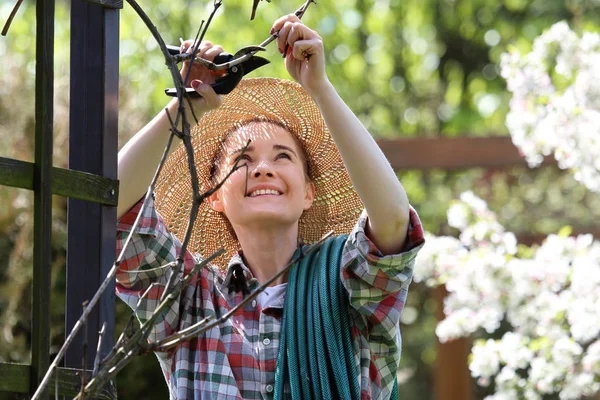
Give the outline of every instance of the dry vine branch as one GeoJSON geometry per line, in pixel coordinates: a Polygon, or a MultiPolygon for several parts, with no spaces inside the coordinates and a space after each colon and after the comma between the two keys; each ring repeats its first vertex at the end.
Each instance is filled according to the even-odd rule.
{"type": "Polygon", "coordinates": [[[23,1],[24,0],[17,0],[17,1],[6,22],[1,33],[2,36],[6,36],[6,35],[15,16],[23,1]]]}
{"type": "MultiPolygon", "coordinates": [[[[301,261],[306,256],[319,248],[332,232],[329,232],[305,251],[301,253],[288,263],[285,268],[280,271],[246,297],[243,301],[220,318],[209,324],[211,317],[206,318],[195,324],[169,336],[163,340],[150,344],[146,344],[147,335],[154,325],[154,321],[161,313],[165,309],[171,305],[176,298],[180,296],[181,291],[198,272],[214,258],[220,256],[223,252],[218,252],[195,267],[169,294],[166,298],[153,313],[149,320],[145,322],[130,340],[119,348],[113,348],[114,354],[100,372],[95,376],[74,400],[81,400],[84,393],[94,393],[99,390],[129,363],[134,356],[151,351],[160,352],[165,352],[223,323],[244,306],[255,298],[274,281],[289,270],[293,266],[301,261]]],[[[141,301],[143,297],[138,302],[138,308],[141,301]]]]}
{"type": "Polygon", "coordinates": [[[304,257],[319,248],[324,242],[334,231],[330,231],[323,236],[318,242],[312,244],[310,248],[300,254],[289,262],[284,268],[274,275],[250,294],[241,302],[220,318],[209,325],[206,324],[210,318],[206,318],[198,323],[189,327],[182,331],[176,333],[150,346],[151,351],[164,352],[170,350],[174,347],[201,334],[218,325],[223,323],[239,310],[255,298],[277,279],[289,271],[289,269],[297,263],[301,262],[304,257]]]}
{"type": "MultiPolygon", "coordinates": [[[[232,66],[240,64],[248,60],[258,52],[264,50],[265,47],[278,37],[279,30],[272,34],[260,44],[256,46],[254,50],[250,51],[246,54],[235,59],[218,65],[211,61],[196,57],[196,52],[174,55],[176,61],[194,60],[194,62],[202,65],[212,71],[222,71],[231,68],[232,66]]],[[[304,4],[293,13],[300,19],[301,19],[311,3],[317,4],[314,0],[306,0],[304,4]]]]}
{"type": "MultiPolygon", "coordinates": [[[[185,278],[176,284],[165,300],[160,302],[159,306],[155,309],[153,313],[129,339],[125,340],[124,332],[107,358],[102,363],[98,372],[92,379],[84,389],[87,393],[93,393],[102,388],[102,386],[113,378],[129,361],[133,356],[148,352],[147,338],[151,331],[157,318],[178,298],[182,290],[186,285],[199,271],[216,257],[221,256],[222,250],[212,255],[195,266],[185,278]]],[[[146,295],[151,290],[150,286],[139,299],[136,308],[138,308],[146,295]]],[[[129,320],[133,323],[133,318],[129,320]]],[[[135,315],[135,309],[133,315],[135,315]]]]}
{"type": "MultiPolygon", "coordinates": [[[[189,79],[190,67],[184,80],[177,67],[177,61],[181,59],[181,55],[171,56],[162,37],[147,15],[135,0],[127,0],[148,28],[157,42],[164,56],[175,86],[179,105],[175,119],[165,110],[171,125],[169,139],[154,176],[149,186],[137,216],[125,241],[121,251],[102,284],[84,309],[83,313],[69,334],[34,394],[32,400],[39,399],[58,364],[62,359],[67,349],[85,322],[90,312],[115,276],[151,196],[153,194],[157,179],[166,161],[174,136],[182,139],[186,152],[193,194],[193,202],[184,239],[176,262],[158,268],[174,267],[160,300],[160,304],[153,314],[131,337],[127,338],[126,332],[134,324],[132,319],[107,357],[101,363],[96,355],[93,379],[83,387],[76,399],[82,399],[88,394],[93,394],[114,377],[135,355],[153,350],[164,351],[205,331],[227,320],[236,311],[259,294],[272,282],[284,273],[307,253],[318,248],[329,234],[311,247],[309,251],[292,260],[284,269],[258,288],[242,303],[218,320],[208,325],[208,318],[153,345],[147,344],[147,338],[157,317],[180,295],[182,289],[199,270],[221,253],[217,252],[195,266],[190,274],[176,282],[177,277],[183,277],[183,260],[191,235],[193,225],[197,216],[200,203],[211,194],[218,190],[233,172],[245,166],[239,163],[249,143],[248,142],[236,160],[233,167],[221,182],[207,192],[200,194],[188,119],[184,99],[190,100],[185,94],[185,83],[189,79]],[[177,129],[180,119],[182,128],[177,129]]],[[[198,30],[190,57],[194,57],[217,10],[222,5],[222,0],[215,0],[213,10],[207,23],[202,22],[198,30]]],[[[300,19],[313,0],[306,0],[303,6],[298,9],[295,13],[300,19]]],[[[276,32],[260,45],[265,46],[278,37],[276,32]]],[[[244,56],[250,58],[251,54],[244,56]]]]}

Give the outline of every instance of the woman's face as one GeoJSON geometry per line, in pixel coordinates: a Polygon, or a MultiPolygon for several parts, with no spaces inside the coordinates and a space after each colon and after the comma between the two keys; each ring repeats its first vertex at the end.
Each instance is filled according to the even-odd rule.
{"type": "Polygon", "coordinates": [[[310,207],[314,198],[314,185],[307,177],[304,156],[297,142],[287,130],[277,125],[266,122],[253,122],[240,128],[225,140],[219,170],[221,179],[230,171],[244,146],[250,140],[250,145],[241,158],[240,164],[248,166],[239,169],[230,176],[221,188],[209,199],[214,210],[225,213],[234,230],[239,226],[253,227],[286,226],[297,224],[302,212],[310,207]]]}

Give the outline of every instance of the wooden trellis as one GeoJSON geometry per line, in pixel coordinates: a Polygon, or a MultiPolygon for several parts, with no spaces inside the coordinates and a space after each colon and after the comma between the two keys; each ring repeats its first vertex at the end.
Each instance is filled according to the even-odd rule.
{"type": "MultiPolygon", "coordinates": [[[[81,314],[82,303],[93,295],[115,258],[114,238],[118,192],[117,172],[118,68],[119,44],[119,11],[122,7],[122,0],[72,0],[71,5],[71,49],[69,169],[54,168],[52,164],[53,142],[54,26],[55,0],[36,0],[36,80],[35,103],[35,162],[31,163],[0,157],[0,184],[34,191],[34,245],[31,365],[0,363],[0,391],[32,394],[49,366],[50,340],[50,311],[52,216],[52,194],[68,197],[67,303],[66,308],[66,328],[68,332],[81,314]]],[[[114,290],[109,289],[88,321],[88,370],[94,358],[100,321],[106,321],[107,327],[101,351],[111,348],[114,334],[114,290]]],[[[77,395],[81,381],[82,353],[81,346],[73,346],[66,355],[65,364],[68,368],[61,368],[56,375],[59,395],[77,395]]],[[[109,387],[99,397],[104,398],[115,397],[109,387]]]]}

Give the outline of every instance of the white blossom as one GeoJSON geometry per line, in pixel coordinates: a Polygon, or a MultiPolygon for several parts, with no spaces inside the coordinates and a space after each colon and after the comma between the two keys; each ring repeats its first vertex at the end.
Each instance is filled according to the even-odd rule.
{"type": "Polygon", "coordinates": [[[490,339],[482,343],[476,343],[472,350],[472,360],[469,366],[473,377],[482,378],[489,378],[495,376],[498,372],[500,368],[500,345],[494,340],[490,339]]]}
{"type": "Polygon", "coordinates": [[[415,265],[415,280],[423,281],[430,285],[444,284],[449,294],[444,301],[445,319],[438,324],[436,333],[442,342],[456,338],[474,335],[481,336],[496,334],[502,323],[513,327],[498,340],[490,339],[476,341],[473,347],[469,369],[479,385],[488,386],[493,383],[495,394],[486,399],[524,399],[541,400],[548,395],[557,395],[562,399],[575,399],[594,394],[600,390],[600,243],[590,235],[571,237],[564,234],[549,235],[541,245],[531,249],[531,258],[522,258],[517,251],[516,236],[505,230],[484,202],[469,191],[461,196],[462,201],[452,205],[456,226],[460,228],[459,238],[427,236],[427,246],[423,249],[424,255],[415,265]]]}
{"type": "Polygon", "coordinates": [[[531,166],[537,165],[543,160],[543,156],[554,154],[560,168],[574,170],[574,177],[594,192],[600,192],[600,160],[596,155],[600,153],[600,54],[600,36],[595,33],[586,32],[580,37],[568,28],[567,22],[559,22],[534,41],[532,51],[524,56],[515,51],[501,56],[501,75],[507,80],[507,88],[513,94],[506,122],[514,144],[520,149],[531,166]],[[555,79],[572,80],[573,84],[565,88],[556,88],[555,79]],[[554,65],[554,70],[548,69],[554,65]]]}

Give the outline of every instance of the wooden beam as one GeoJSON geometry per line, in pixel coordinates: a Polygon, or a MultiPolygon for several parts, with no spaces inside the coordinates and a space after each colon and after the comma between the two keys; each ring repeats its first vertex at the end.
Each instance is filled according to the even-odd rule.
{"type": "Polygon", "coordinates": [[[35,161],[33,177],[34,203],[32,308],[31,361],[29,389],[32,394],[43,378],[49,365],[50,331],[50,303],[52,244],[52,192],[51,185],[53,150],[54,52],[54,26],[55,4],[54,0],[37,0],[36,5],[36,63],[35,86],[35,161]]]}
{"type": "MultiPolygon", "coordinates": [[[[448,170],[474,168],[491,168],[521,166],[527,166],[525,160],[517,148],[513,145],[510,137],[498,136],[490,136],[488,137],[459,137],[449,138],[445,137],[421,138],[378,139],[377,142],[395,170],[410,169],[429,169],[436,168],[448,170]]],[[[545,157],[544,164],[557,165],[552,157],[545,157]]]]}
{"type": "MultiPolygon", "coordinates": [[[[531,246],[535,244],[541,244],[547,237],[547,235],[526,233],[521,233],[517,235],[517,242],[524,245],[531,246]]],[[[591,234],[596,240],[600,239],[600,230],[595,226],[593,227],[573,227],[570,236],[576,236],[584,234],[591,234]]]]}
{"type": "MultiPolygon", "coordinates": [[[[51,185],[52,194],[76,199],[89,201],[111,206],[116,206],[118,202],[118,181],[97,175],[68,169],[53,167],[51,174],[51,185]]],[[[8,186],[26,189],[33,190],[34,170],[34,164],[29,162],[0,157],[0,185],[8,186]]]]}
{"type": "MultiPolygon", "coordinates": [[[[460,338],[444,343],[437,342],[437,350],[436,361],[434,371],[434,400],[473,400],[473,384],[468,367],[468,358],[471,348],[471,341],[467,338],[460,338]]],[[[445,287],[440,286],[433,289],[433,296],[436,302],[436,318],[438,322],[445,318],[443,310],[443,301],[447,294],[445,287]]]]}
{"type": "MultiPolygon", "coordinates": [[[[30,384],[30,374],[31,366],[23,364],[0,363],[0,392],[28,393],[30,384]]],[[[58,374],[52,377],[50,385],[49,393],[54,393],[56,383],[58,383],[58,394],[64,396],[76,396],[80,390],[81,386],[81,370],[66,368],[57,368],[58,374]]],[[[117,398],[116,388],[111,381],[100,392],[94,393],[92,397],[95,399],[109,400],[117,398]]],[[[86,370],[86,381],[89,382],[92,374],[92,370],[86,370]]]]}

